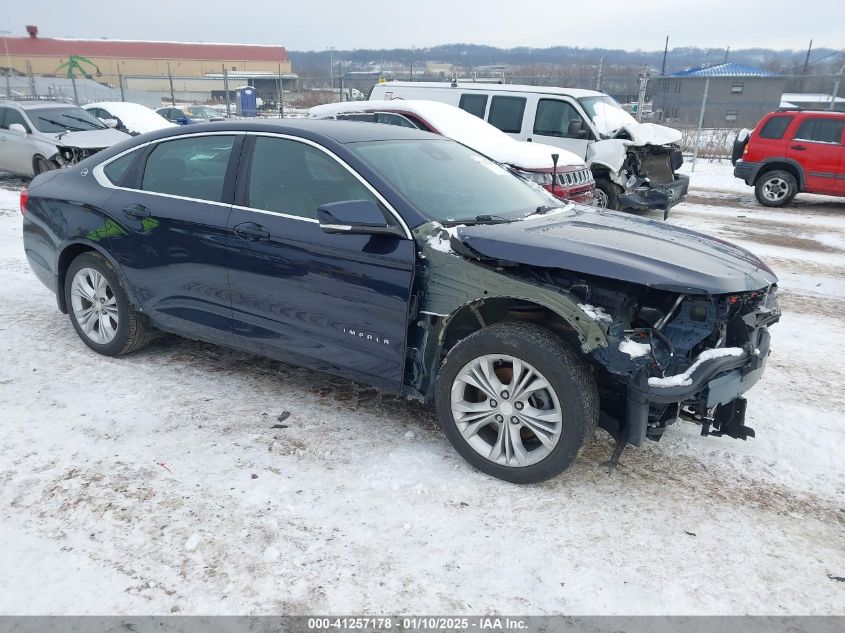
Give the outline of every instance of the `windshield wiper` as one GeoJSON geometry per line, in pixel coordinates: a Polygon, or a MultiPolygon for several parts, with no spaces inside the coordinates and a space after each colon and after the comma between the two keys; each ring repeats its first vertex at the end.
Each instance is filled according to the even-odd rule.
{"type": "Polygon", "coordinates": [[[477,224],[492,224],[509,223],[515,221],[515,219],[496,215],[483,214],[475,216],[474,221],[463,222],[468,225],[477,224]]]}
{"type": "Polygon", "coordinates": [[[38,119],[65,129],[67,131],[87,131],[82,128],[75,127],[68,124],[44,117],[39,115],[38,119]]]}
{"type": "MultiPolygon", "coordinates": [[[[82,118],[67,114],[63,116],[91,125],[96,125],[92,123],[92,122],[82,118]]],[[[90,129],[106,129],[109,127],[104,125],[100,127],[94,127],[90,129]]],[[[85,131],[84,129],[79,131],[85,131]]]]}

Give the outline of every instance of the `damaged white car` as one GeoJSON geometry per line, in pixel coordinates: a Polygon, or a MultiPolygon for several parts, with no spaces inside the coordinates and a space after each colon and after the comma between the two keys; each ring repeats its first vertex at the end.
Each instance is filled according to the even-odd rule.
{"type": "Polygon", "coordinates": [[[592,171],[596,185],[596,205],[621,210],[662,210],[665,218],[671,208],[683,200],[688,190],[689,178],[677,172],[683,161],[679,145],[682,136],[679,131],[660,125],[639,123],[610,96],[593,90],[506,84],[452,82],[388,82],[375,85],[370,100],[393,99],[428,99],[455,105],[485,120],[518,140],[544,143],[568,150],[583,158],[592,171]]]}
{"type": "Polygon", "coordinates": [[[47,101],[2,101],[0,105],[0,170],[26,177],[31,177],[50,170],[72,165],[106,148],[131,137],[125,133],[112,129],[84,109],[73,105],[47,101]]]}

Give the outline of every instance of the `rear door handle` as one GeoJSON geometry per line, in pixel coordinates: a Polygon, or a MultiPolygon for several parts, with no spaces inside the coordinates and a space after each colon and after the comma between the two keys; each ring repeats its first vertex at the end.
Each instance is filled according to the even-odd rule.
{"type": "Polygon", "coordinates": [[[270,234],[263,226],[253,222],[247,222],[236,225],[233,229],[234,234],[241,239],[250,240],[261,240],[269,238],[270,234]]]}
{"type": "Polygon", "coordinates": [[[793,145],[792,144],[791,149],[801,151],[803,151],[807,149],[806,146],[800,145],[793,145]]]}
{"type": "Polygon", "coordinates": [[[150,217],[151,213],[149,209],[143,205],[139,204],[132,204],[123,209],[124,214],[128,219],[139,220],[145,218],[150,217]]]}

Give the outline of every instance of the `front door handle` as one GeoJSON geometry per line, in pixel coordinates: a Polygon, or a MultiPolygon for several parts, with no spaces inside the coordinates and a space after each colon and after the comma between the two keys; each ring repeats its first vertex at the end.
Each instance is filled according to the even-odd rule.
{"type": "Polygon", "coordinates": [[[123,208],[124,215],[128,218],[134,220],[139,220],[150,217],[151,213],[149,209],[143,205],[139,204],[133,204],[123,208]]]}
{"type": "Polygon", "coordinates": [[[253,222],[247,222],[236,225],[233,229],[234,234],[241,239],[250,240],[261,240],[269,238],[270,233],[263,226],[253,222]]]}
{"type": "Polygon", "coordinates": [[[791,149],[801,151],[803,151],[807,149],[806,146],[800,145],[793,145],[792,144],[791,149]]]}

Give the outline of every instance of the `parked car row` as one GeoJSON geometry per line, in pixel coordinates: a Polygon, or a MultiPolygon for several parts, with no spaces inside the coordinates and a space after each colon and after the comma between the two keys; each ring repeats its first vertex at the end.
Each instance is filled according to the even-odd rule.
{"type": "Polygon", "coordinates": [[[154,111],[142,105],[128,102],[103,102],[78,106],[50,101],[0,101],[0,170],[25,177],[32,177],[41,173],[75,164],[99,151],[132,136],[193,123],[225,120],[222,114],[207,106],[181,106],[167,107],[154,111]]]}
{"type": "Polygon", "coordinates": [[[336,103],[312,107],[308,113],[315,118],[376,122],[430,131],[452,139],[508,167],[519,176],[540,185],[559,198],[588,204],[593,202],[594,184],[592,174],[582,159],[571,152],[550,145],[517,141],[484,121],[456,107],[434,101],[398,100],[387,101],[365,101],[336,103]]]}

